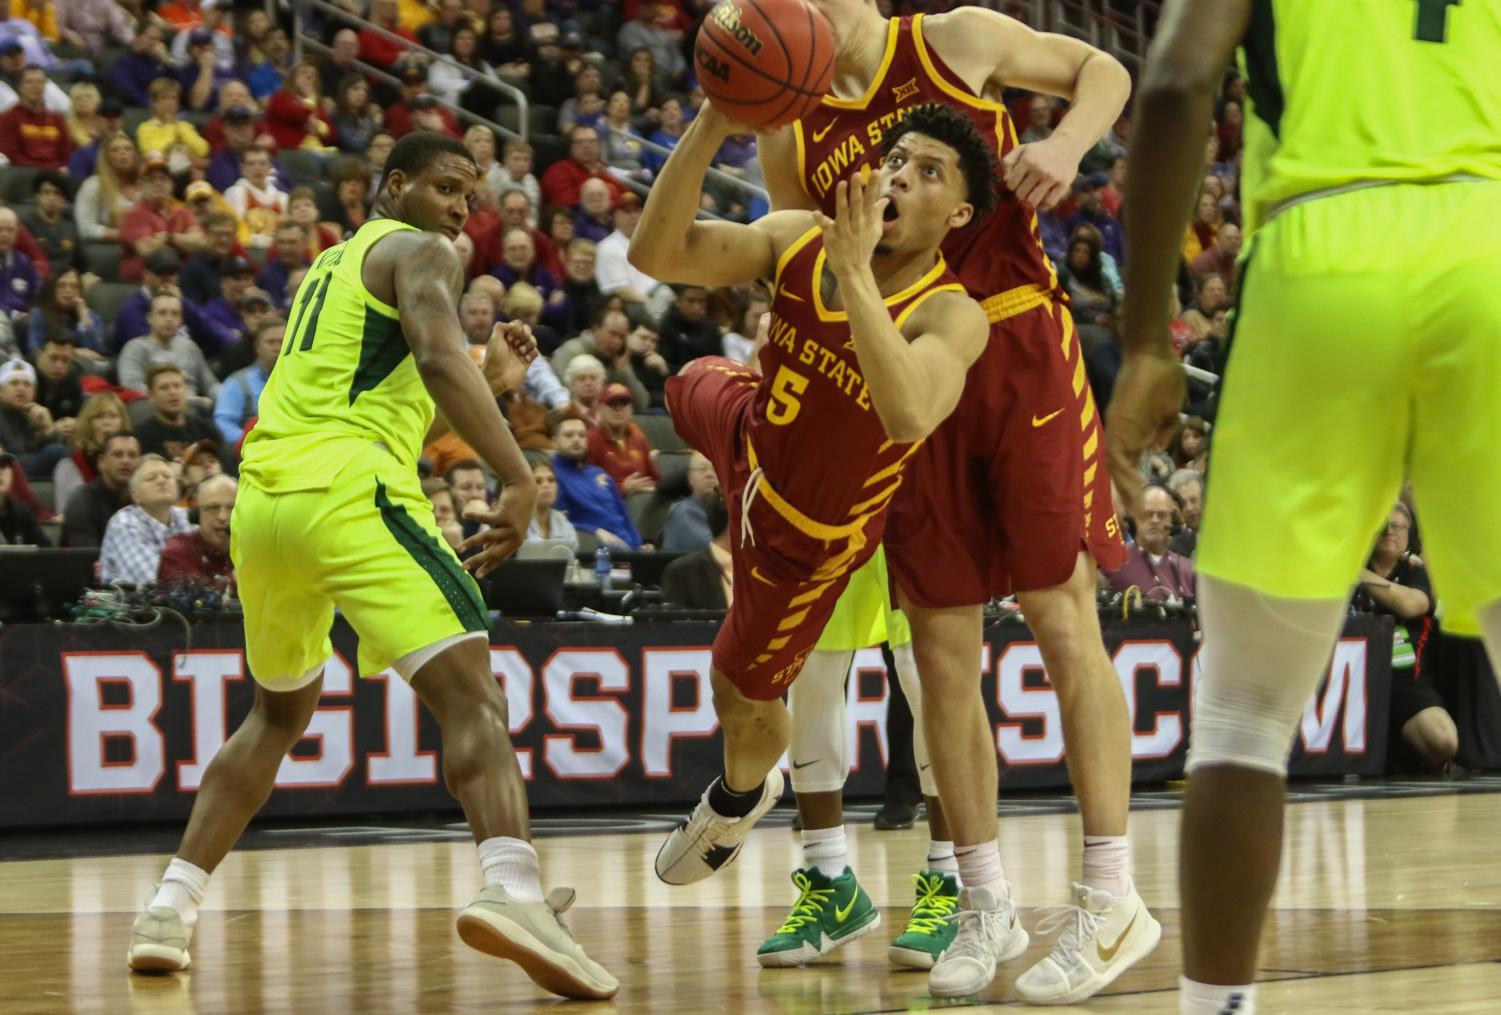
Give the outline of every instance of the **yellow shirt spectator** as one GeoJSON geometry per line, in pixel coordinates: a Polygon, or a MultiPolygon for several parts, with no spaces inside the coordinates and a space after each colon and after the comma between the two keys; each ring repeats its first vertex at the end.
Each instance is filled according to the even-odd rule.
{"type": "Polygon", "coordinates": [[[183,120],[163,121],[153,118],[142,122],[138,129],[137,142],[142,154],[156,152],[165,157],[176,144],[183,144],[192,156],[199,158],[208,157],[211,146],[200,135],[193,124],[183,120]]]}

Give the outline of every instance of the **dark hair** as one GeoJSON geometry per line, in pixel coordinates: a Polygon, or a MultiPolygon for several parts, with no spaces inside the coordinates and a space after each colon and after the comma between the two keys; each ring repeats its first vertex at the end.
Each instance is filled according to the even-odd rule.
{"type": "Polygon", "coordinates": [[[41,310],[46,340],[52,340],[55,336],[59,340],[74,342],[74,329],[76,325],[76,316],[71,321],[59,311],[56,304],[56,291],[59,281],[71,272],[81,284],[81,274],[69,265],[54,269],[43,284],[36,307],[41,310]]]}
{"type": "Polygon", "coordinates": [[[1099,232],[1086,224],[1081,224],[1069,241],[1065,264],[1065,272],[1097,292],[1105,293],[1108,287],[1103,273],[1102,242],[1099,232]],[[1071,262],[1071,256],[1075,247],[1081,243],[1089,250],[1089,263],[1082,269],[1075,269],[1071,262]]]}
{"type": "Polygon", "coordinates": [[[886,132],[882,142],[881,153],[883,160],[899,140],[911,132],[921,134],[954,149],[958,155],[960,168],[965,178],[968,202],[974,209],[973,221],[995,210],[999,197],[996,182],[999,171],[999,164],[995,151],[967,116],[947,106],[931,103],[916,107],[904,118],[886,132]]]}
{"type": "Polygon", "coordinates": [[[568,422],[576,421],[588,428],[588,422],[573,409],[566,409],[557,413],[551,424],[550,435],[556,437],[560,430],[562,425],[568,422]]]}
{"type": "Polygon", "coordinates": [[[441,156],[449,154],[461,157],[478,171],[473,155],[461,141],[434,131],[416,131],[406,135],[396,142],[387,158],[380,186],[383,190],[393,171],[401,171],[409,180],[438,162],[441,156]]]}
{"type": "Polygon", "coordinates": [[[476,458],[471,458],[458,459],[450,465],[444,474],[444,480],[451,485],[455,473],[461,471],[471,471],[475,470],[484,472],[484,465],[476,458]]]}
{"type": "Polygon", "coordinates": [[[67,177],[55,170],[43,170],[34,177],[32,184],[32,190],[34,194],[40,194],[41,187],[45,184],[49,184],[57,188],[63,195],[65,199],[69,198],[71,190],[67,177]]]}

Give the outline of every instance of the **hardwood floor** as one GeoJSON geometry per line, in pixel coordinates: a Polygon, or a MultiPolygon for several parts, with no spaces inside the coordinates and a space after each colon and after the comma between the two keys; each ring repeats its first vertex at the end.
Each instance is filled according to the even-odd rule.
{"type": "MultiPolygon", "coordinates": [[[[512,967],[464,948],[453,931],[453,916],[479,886],[477,861],[467,842],[242,851],[217,871],[194,939],[192,972],[164,977],[131,976],[123,967],[130,923],[167,859],[160,855],[0,862],[0,1013],[244,1013],[529,1012],[557,1005],[512,967]]],[[[1262,954],[1262,1012],[1492,1013],[1501,1009],[1501,798],[1471,795],[1301,804],[1289,810],[1286,858],[1262,954]]],[[[897,972],[886,964],[885,947],[904,922],[911,891],[907,878],[924,854],[926,828],[885,834],[851,825],[853,865],[883,910],[883,927],[811,969],[762,971],[753,960],[755,947],[780,921],[794,895],[786,875],[798,857],[797,838],[785,828],[757,829],[737,864],[699,886],[669,889],[650,873],[660,833],[577,836],[540,840],[546,883],[576,886],[580,899],[568,918],[584,945],[623,980],[617,1000],[572,1009],[663,1014],[720,1012],[811,1015],[935,1009],[921,973],[897,972]]],[[[1093,1012],[1174,1012],[1179,945],[1175,878],[1177,811],[1134,812],[1132,832],[1138,886],[1166,928],[1159,950],[1081,1009],[1093,1012]]],[[[1002,852],[1029,926],[1036,926],[1039,908],[1065,901],[1079,851],[1077,817],[1053,814],[1005,819],[1002,852]]],[[[1051,945],[1035,938],[1027,957],[1005,965],[990,990],[967,1010],[1014,1009],[1009,982],[1051,945]]]]}

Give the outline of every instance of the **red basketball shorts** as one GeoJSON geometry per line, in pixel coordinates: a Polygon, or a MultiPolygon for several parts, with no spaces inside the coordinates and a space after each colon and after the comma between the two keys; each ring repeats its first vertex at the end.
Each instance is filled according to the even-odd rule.
{"type": "Polygon", "coordinates": [[[785,693],[820,636],[852,572],[875,552],[884,518],[872,519],[855,540],[832,545],[798,530],[762,496],[752,495],[747,513],[745,494],[752,472],[746,434],[761,377],[743,365],[717,356],[698,359],[666,382],[665,393],[676,430],[685,441],[708,458],[715,469],[728,506],[733,565],[731,607],[713,645],[713,665],[749,699],[771,700],[785,693]],[[837,566],[828,567],[838,550],[837,566]]]}
{"type": "Polygon", "coordinates": [[[1080,549],[1087,550],[1101,566],[1112,571],[1125,562],[1125,550],[1114,508],[1100,419],[1088,385],[1080,342],[1067,306],[1038,289],[1024,288],[983,301],[992,323],[988,346],[969,372],[960,403],[908,465],[906,479],[893,504],[884,539],[893,579],[910,600],[921,607],[942,608],[982,604],[991,597],[1061,585],[1073,572],[1080,549]]]}

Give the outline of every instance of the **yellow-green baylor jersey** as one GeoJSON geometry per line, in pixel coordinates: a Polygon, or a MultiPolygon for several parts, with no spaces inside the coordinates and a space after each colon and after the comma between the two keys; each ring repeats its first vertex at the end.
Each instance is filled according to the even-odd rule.
{"type": "Polygon", "coordinates": [[[364,258],[375,243],[391,233],[416,228],[389,218],[368,220],[350,239],[319,254],[301,285],[290,309],[285,344],[259,400],[259,419],[244,445],[241,474],[262,489],[272,493],[326,488],[350,458],[349,440],[382,444],[396,459],[414,469],[436,408],[422,382],[401,327],[397,309],[375,298],[364,285],[361,274],[364,258]]]}
{"type": "Polygon", "coordinates": [[[1256,0],[1240,56],[1246,86],[1242,199],[1248,235],[1287,201],[1317,192],[1381,182],[1425,181],[1454,177],[1501,178],[1501,3],[1496,0],[1256,0]]]}

